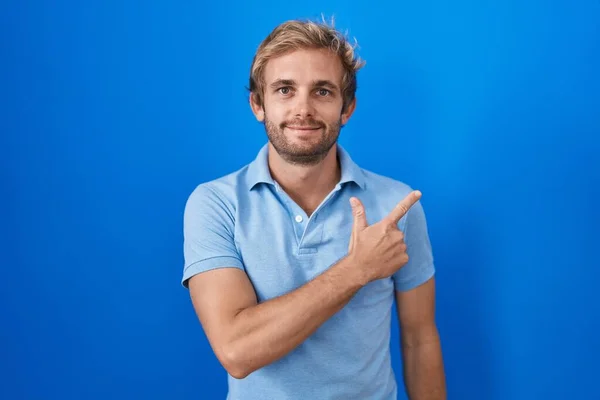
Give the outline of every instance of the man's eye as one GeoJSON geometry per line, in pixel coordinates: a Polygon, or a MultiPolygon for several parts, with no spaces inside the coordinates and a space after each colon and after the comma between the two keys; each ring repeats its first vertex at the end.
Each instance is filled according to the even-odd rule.
{"type": "Polygon", "coordinates": [[[318,92],[319,95],[322,96],[326,96],[330,94],[330,91],[326,89],[319,89],[318,92]]]}
{"type": "Polygon", "coordinates": [[[283,87],[279,89],[279,92],[282,94],[286,95],[290,93],[291,89],[288,87],[283,87]]]}

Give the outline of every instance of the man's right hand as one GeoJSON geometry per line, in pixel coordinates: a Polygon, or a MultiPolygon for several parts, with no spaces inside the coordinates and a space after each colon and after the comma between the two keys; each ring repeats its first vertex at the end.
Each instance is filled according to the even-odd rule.
{"type": "Polygon", "coordinates": [[[397,227],[398,222],[421,197],[421,191],[412,191],[409,195],[397,204],[390,214],[377,223],[369,226],[367,222],[363,204],[355,197],[350,199],[354,219],[352,233],[349,245],[348,257],[352,260],[354,265],[362,271],[367,282],[389,277],[402,267],[408,262],[407,246],[404,242],[404,235],[397,227]]]}

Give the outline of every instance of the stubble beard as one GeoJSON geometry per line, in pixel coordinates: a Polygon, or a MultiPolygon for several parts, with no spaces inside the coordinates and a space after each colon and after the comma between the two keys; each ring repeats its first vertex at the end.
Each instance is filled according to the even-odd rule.
{"type": "Polygon", "coordinates": [[[313,120],[308,120],[301,123],[295,120],[294,124],[306,126],[319,126],[321,129],[321,133],[314,133],[321,135],[320,139],[317,143],[310,146],[300,146],[292,142],[285,136],[284,129],[290,122],[284,122],[277,124],[271,121],[265,114],[264,127],[269,140],[279,155],[287,162],[291,164],[308,166],[317,164],[325,158],[331,149],[337,142],[341,127],[341,118],[334,125],[329,125],[313,120]]]}

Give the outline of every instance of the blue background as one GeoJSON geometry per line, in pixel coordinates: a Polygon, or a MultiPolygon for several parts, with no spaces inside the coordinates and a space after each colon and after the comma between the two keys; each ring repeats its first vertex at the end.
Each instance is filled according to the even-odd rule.
{"type": "MultiPolygon", "coordinates": [[[[0,9],[1,64],[0,173],[1,184],[0,399],[225,399],[226,375],[213,355],[180,282],[182,270],[182,216],[185,200],[197,184],[236,170],[252,160],[266,139],[263,127],[252,118],[245,91],[251,59],[260,41],[278,22],[299,17],[335,16],[337,26],[357,38],[366,66],[359,74],[358,109],[339,139],[360,166],[401,180],[422,191],[438,268],[438,321],[443,342],[449,399],[599,399],[600,303],[597,297],[600,160],[600,4],[596,1],[489,1],[463,0],[407,2],[303,2],[302,6],[272,1],[242,4],[223,2],[86,2],[68,1],[3,3],[0,9]]],[[[394,368],[401,377],[397,324],[393,329],[394,368]]]]}

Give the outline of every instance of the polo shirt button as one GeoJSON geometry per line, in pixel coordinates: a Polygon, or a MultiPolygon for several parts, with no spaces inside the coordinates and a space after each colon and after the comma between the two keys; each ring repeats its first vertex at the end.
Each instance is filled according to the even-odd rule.
{"type": "Polygon", "coordinates": [[[303,219],[301,215],[297,215],[295,218],[295,221],[299,223],[303,221],[303,219]]]}

